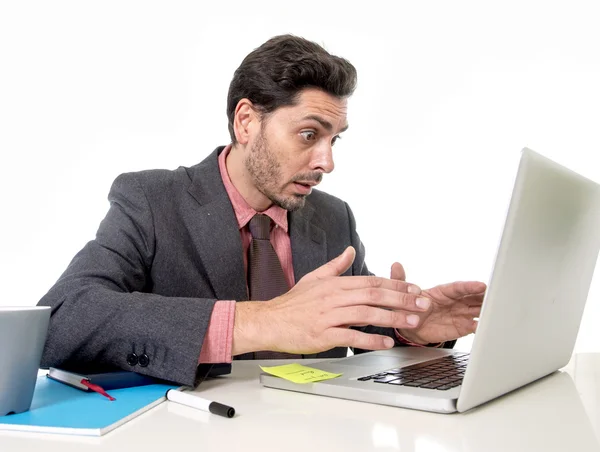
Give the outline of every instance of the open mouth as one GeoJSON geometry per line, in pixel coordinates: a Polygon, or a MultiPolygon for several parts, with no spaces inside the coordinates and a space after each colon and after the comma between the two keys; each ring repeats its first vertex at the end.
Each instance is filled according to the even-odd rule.
{"type": "Polygon", "coordinates": [[[300,194],[307,195],[311,193],[312,189],[312,185],[308,183],[296,182],[294,182],[294,186],[296,191],[300,194]]]}

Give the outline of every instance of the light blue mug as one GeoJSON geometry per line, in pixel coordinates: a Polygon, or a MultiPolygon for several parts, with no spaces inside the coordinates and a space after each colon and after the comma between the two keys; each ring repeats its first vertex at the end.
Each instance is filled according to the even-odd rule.
{"type": "Polygon", "coordinates": [[[30,409],[42,354],[47,335],[50,316],[50,307],[0,307],[0,417],[12,413],[20,413],[30,409]]]}

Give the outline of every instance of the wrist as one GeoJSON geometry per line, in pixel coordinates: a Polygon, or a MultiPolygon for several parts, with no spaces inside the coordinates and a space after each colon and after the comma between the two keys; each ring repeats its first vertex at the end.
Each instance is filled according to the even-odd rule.
{"type": "Polygon", "coordinates": [[[402,339],[405,340],[400,342],[404,342],[410,345],[418,345],[425,346],[429,344],[429,342],[419,338],[417,334],[413,331],[405,329],[400,329],[396,328],[395,330],[397,335],[402,339]]]}
{"type": "Polygon", "coordinates": [[[237,302],[235,308],[235,315],[233,331],[232,354],[234,356],[246,353],[264,350],[269,350],[272,348],[269,340],[272,329],[268,328],[269,320],[268,301],[248,301],[246,302],[237,302]]]}

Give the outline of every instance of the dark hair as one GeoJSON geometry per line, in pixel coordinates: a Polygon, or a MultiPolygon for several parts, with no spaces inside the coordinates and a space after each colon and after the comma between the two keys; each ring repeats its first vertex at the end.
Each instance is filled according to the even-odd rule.
{"type": "Polygon", "coordinates": [[[344,58],[332,55],[319,45],[305,39],[291,35],[281,35],[270,39],[246,56],[235,72],[229,88],[227,103],[228,126],[232,142],[236,142],[233,124],[236,106],[241,99],[248,98],[261,115],[269,114],[281,106],[294,105],[300,92],[305,88],[312,87],[318,88],[331,95],[341,98],[351,96],[356,86],[357,76],[355,67],[344,58]]]}

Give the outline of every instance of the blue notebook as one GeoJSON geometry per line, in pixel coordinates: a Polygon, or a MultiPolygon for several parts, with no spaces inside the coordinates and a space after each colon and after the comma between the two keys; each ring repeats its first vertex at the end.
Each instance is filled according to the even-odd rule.
{"type": "Polygon", "coordinates": [[[179,387],[168,385],[158,384],[111,390],[110,394],[117,400],[113,401],[97,393],[83,391],[53,380],[41,375],[37,380],[31,407],[29,411],[0,417],[0,430],[6,430],[100,436],[123,424],[164,401],[166,390],[179,387]]]}

